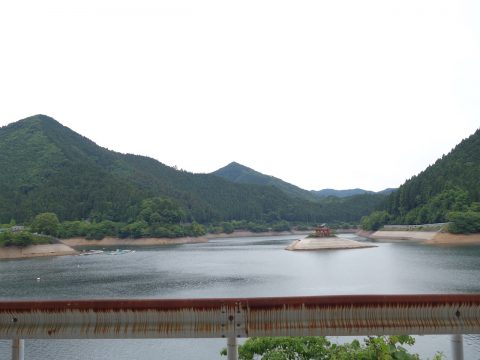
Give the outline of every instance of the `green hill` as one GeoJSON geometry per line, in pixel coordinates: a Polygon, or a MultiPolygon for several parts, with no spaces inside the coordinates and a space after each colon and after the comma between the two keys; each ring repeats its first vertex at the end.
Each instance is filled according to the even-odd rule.
{"type": "Polygon", "coordinates": [[[235,162],[232,162],[226,166],[211,173],[237,183],[250,184],[259,184],[274,187],[293,198],[307,200],[318,204],[323,209],[329,209],[329,213],[323,217],[327,221],[358,221],[358,217],[368,213],[369,209],[377,209],[385,200],[386,196],[396,189],[387,189],[378,193],[361,189],[341,190],[328,189],[317,191],[308,191],[300,188],[275,177],[263,174],[250,168],[235,162]]]}
{"type": "Polygon", "coordinates": [[[240,218],[252,219],[275,208],[285,206],[290,200],[280,191],[265,187],[236,185],[212,175],[198,175],[176,170],[148,157],[117,153],[103,148],[60,124],[48,116],[38,115],[14,123],[0,129],[0,167],[5,170],[0,173],[0,218],[4,222],[12,218],[21,222],[32,218],[35,214],[46,211],[55,212],[62,219],[84,219],[94,217],[127,221],[133,217],[140,201],[148,197],[161,196],[173,198],[186,209],[191,217],[201,221],[240,218]]]}
{"type": "MultiPolygon", "coordinates": [[[[233,162],[211,173],[236,183],[268,185],[275,187],[291,197],[314,201],[324,200],[324,198],[330,197],[345,198],[360,195],[371,194],[388,195],[397,189],[389,188],[377,193],[359,188],[343,190],[328,189],[307,191],[294,185],[272,176],[264,174],[236,162],[233,162]]],[[[372,199],[381,199],[381,198],[373,195],[372,199]]]]}
{"type": "Polygon", "coordinates": [[[337,201],[325,203],[318,203],[289,195],[269,184],[238,184],[212,174],[195,174],[177,170],[145,156],[122,154],[102,148],[90,140],[76,133],[48,116],[36,115],[0,128],[0,207],[0,223],[6,223],[13,219],[19,223],[28,222],[37,214],[44,212],[54,212],[61,221],[82,219],[119,221],[128,223],[138,220],[143,200],[161,196],[173,200],[183,210],[184,220],[208,223],[230,220],[244,220],[257,222],[286,220],[302,222],[355,221],[375,208],[370,199],[353,204],[348,201],[337,201]]]}
{"type": "Polygon", "coordinates": [[[263,185],[272,186],[282,191],[292,197],[314,201],[316,197],[306,190],[300,188],[275,177],[263,174],[236,162],[232,162],[226,166],[215,171],[212,174],[219,176],[235,183],[263,185]]]}
{"type": "Polygon", "coordinates": [[[377,219],[383,218],[379,223],[385,222],[403,224],[413,224],[436,223],[457,219],[459,221],[459,216],[468,216],[461,221],[474,222],[476,218],[480,219],[480,129],[456,146],[449,154],[445,155],[419,174],[406,181],[400,188],[389,196],[384,207],[385,212],[382,214],[376,213],[377,219]]]}

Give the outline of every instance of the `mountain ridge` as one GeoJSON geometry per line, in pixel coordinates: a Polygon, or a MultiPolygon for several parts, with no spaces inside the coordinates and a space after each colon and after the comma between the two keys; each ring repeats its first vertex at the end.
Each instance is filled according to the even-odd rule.
{"type": "Polygon", "coordinates": [[[350,201],[331,201],[323,204],[289,196],[274,186],[259,184],[238,184],[212,174],[197,174],[177,170],[146,156],[119,153],[102,147],[85,137],[64,126],[54,119],[44,115],[35,115],[0,128],[0,168],[7,170],[0,173],[0,222],[6,223],[13,219],[19,222],[27,222],[40,212],[55,212],[61,220],[88,219],[92,221],[108,220],[130,222],[138,218],[139,204],[145,199],[160,197],[171,199],[180,205],[186,215],[185,220],[206,223],[235,220],[260,221],[284,220],[305,222],[346,221],[358,221],[361,215],[377,206],[377,200],[358,198],[350,201]]]}
{"type": "Polygon", "coordinates": [[[277,178],[273,176],[264,174],[237,162],[233,161],[225,166],[211,173],[237,183],[270,185],[276,187],[291,196],[297,197],[313,201],[330,196],[341,198],[358,195],[367,194],[382,194],[386,195],[394,191],[394,188],[388,188],[378,192],[371,191],[358,188],[341,190],[332,189],[312,190],[306,190],[277,178]]]}
{"type": "Polygon", "coordinates": [[[310,192],[273,176],[266,175],[246,166],[234,161],[227,165],[211,173],[215,175],[236,183],[266,185],[273,186],[281,190],[291,196],[307,200],[314,200],[310,192]]]}

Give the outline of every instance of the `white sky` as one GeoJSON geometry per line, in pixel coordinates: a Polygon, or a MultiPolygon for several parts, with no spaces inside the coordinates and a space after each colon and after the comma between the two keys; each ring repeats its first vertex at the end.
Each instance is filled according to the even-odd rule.
{"type": "Polygon", "coordinates": [[[353,0],[312,1],[142,0],[29,0],[6,1],[0,2],[0,126],[39,113],[48,115],[99,144],[113,150],[150,156],[166,164],[194,172],[209,172],[235,161],[307,189],[359,187],[374,190],[397,186],[426,167],[480,127],[480,1],[442,0],[363,1],[353,0]]]}

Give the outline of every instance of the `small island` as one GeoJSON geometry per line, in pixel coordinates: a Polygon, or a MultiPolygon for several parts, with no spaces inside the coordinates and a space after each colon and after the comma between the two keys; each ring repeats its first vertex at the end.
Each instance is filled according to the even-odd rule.
{"type": "Polygon", "coordinates": [[[322,225],[315,227],[315,232],[302,239],[295,241],[286,248],[286,250],[295,251],[306,251],[329,250],[351,249],[355,249],[377,247],[374,245],[365,243],[349,239],[339,237],[333,234],[326,224],[322,224],[322,225]]]}

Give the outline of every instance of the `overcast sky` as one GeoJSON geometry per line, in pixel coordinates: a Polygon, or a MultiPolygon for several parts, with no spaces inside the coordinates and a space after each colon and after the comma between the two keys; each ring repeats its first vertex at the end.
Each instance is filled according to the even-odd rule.
{"type": "Polygon", "coordinates": [[[166,164],[194,172],[209,172],[235,161],[307,189],[362,187],[371,190],[396,187],[446,153],[480,127],[480,1],[440,0],[365,1],[351,0],[320,1],[134,0],[30,0],[0,2],[0,126],[39,113],[48,115],[99,144],[113,150],[150,156],[166,164]]]}

